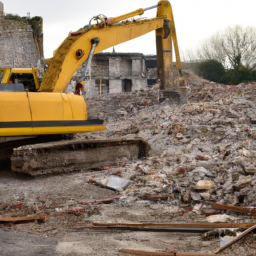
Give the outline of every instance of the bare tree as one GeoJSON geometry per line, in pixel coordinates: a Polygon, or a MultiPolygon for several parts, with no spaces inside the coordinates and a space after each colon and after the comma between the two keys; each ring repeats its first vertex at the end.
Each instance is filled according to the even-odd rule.
{"type": "Polygon", "coordinates": [[[201,61],[204,60],[209,60],[211,59],[216,60],[223,64],[226,69],[235,68],[241,64],[248,68],[256,69],[256,28],[252,27],[243,27],[239,25],[235,25],[237,26],[227,28],[214,34],[202,44],[200,48],[194,54],[193,58],[201,61]]]}

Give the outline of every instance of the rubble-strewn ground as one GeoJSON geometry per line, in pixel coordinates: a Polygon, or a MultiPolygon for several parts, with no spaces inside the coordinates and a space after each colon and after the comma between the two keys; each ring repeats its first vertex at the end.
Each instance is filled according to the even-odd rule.
{"type": "MultiPolygon", "coordinates": [[[[256,83],[233,86],[226,86],[207,81],[187,73],[186,78],[190,92],[188,104],[179,106],[170,104],[168,99],[159,105],[159,98],[163,97],[157,90],[105,96],[101,99],[93,99],[87,102],[91,114],[106,119],[107,131],[77,135],[77,138],[100,139],[141,137],[150,143],[152,149],[150,158],[131,162],[122,159],[122,165],[115,167],[106,166],[103,170],[74,173],[56,176],[41,177],[34,179],[27,176],[11,173],[8,168],[0,171],[0,216],[23,216],[41,214],[47,218],[44,224],[33,223],[10,225],[1,225],[0,241],[6,255],[12,255],[17,245],[10,235],[5,237],[5,233],[15,233],[15,237],[24,237],[36,246],[39,237],[52,237],[51,243],[43,239],[40,248],[50,255],[125,255],[117,251],[121,248],[156,250],[171,248],[192,252],[213,252],[220,247],[220,237],[203,241],[199,234],[187,234],[164,232],[99,231],[84,229],[84,226],[95,221],[108,222],[206,223],[209,215],[212,219],[217,214],[221,214],[221,218],[229,218],[223,221],[243,223],[255,222],[253,216],[215,209],[210,206],[211,202],[229,205],[256,207],[256,98],[256,83]],[[131,185],[121,193],[105,188],[106,182],[112,175],[132,180],[131,185]],[[113,199],[111,204],[94,203],[94,200],[113,199]]],[[[255,255],[255,235],[250,234],[221,253],[232,255],[255,255]]],[[[26,255],[41,255],[31,253],[26,255]]]]}

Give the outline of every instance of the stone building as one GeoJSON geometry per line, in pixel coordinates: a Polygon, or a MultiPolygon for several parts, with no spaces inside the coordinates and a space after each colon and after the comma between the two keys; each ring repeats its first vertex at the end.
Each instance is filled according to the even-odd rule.
{"type": "MultiPolygon", "coordinates": [[[[88,81],[85,85],[85,95],[90,98],[101,94],[114,93],[129,92],[137,90],[142,90],[148,87],[152,87],[158,83],[157,64],[157,55],[144,55],[141,53],[119,53],[114,52],[110,53],[99,53],[93,56],[90,73],[87,73],[88,81]],[[88,79],[90,75],[91,80],[88,79]]],[[[84,63],[74,75],[66,89],[66,93],[74,92],[76,83],[83,77],[86,63],[84,63]]],[[[171,83],[174,83],[174,80],[178,79],[178,72],[176,67],[176,63],[173,63],[173,70],[170,74],[171,83]]],[[[185,63],[183,63],[185,73],[186,72],[190,72],[185,63]]]]}
{"type": "Polygon", "coordinates": [[[35,41],[34,36],[33,30],[26,20],[20,18],[15,16],[4,16],[4,6],[2,2],[0,2],[0,67],[14,67],[29,68],[37,66],[37,62],[39,58],[38,48],[35,41]]]}
{"type": "MultiPolygon", "coordinates": [[[[100,53],[93,56],[91,67],[91,79],[90,84],[94,91],[93,93],[97,95],[98,94],[115,93],[125,92],[129,92],[137,90],[146,89],[148,85],[147,82],[147,75],[144,55],[141,53],[100,53]]],[[[72,79],[66,91],[69,92],[75,90],[75,85],[79,78],[83,76],[85,65],[85,63],[77,72],[72,79]]],[[[89,89],[90,88],[85,88],[85,91],[89,89]]]]}
{"type": "Polygon", "coordinates": [[[139,53],[102,53],[95,55],[94,60],[91,67],[92,71],[91,75],[95,82],[96,87],[100,87],[100,79],[105,79],[106,89],[109,93],[130,92],[135,90],[139,90],[147,87],[147,82],[146,73],[145,62],[143,54],[139,53]],[[100,73],[102,69],[100,67],[105,67],[104,73],[100,73]]]}

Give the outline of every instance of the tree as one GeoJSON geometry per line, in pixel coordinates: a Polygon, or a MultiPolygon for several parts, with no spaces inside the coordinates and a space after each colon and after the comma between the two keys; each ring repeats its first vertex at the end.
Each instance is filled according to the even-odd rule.
{"type": "Polygon", "coordinates": [[[200,76],[208,80],[220,83],[224,83],[225,81],[225,70],[222,64],[216,60],[206,60],[208,61],[204,61],[197,63],[195,72],[200,76]]]}
{"type": "Polygon", "coordinates": [[[256,69],[256,28],[252,27],[244,27],[237,25],[233,27],[229,27],[222,31],[218,32],[214,34],[202,44],[200,48],[196,51],[195,58],[201,60],[208,60],[212,59],[222,63],[225,69],[235,69],[241,64],[247,68],[256,69]]]}
{"type": "Polygon", "coordinates": [[[188,52],[187,56],[190,60],[192,70],[199,75],[210,80],[216,81],[216,75],[212,75],[206,70],[210,70],[210,65],[220,68],[221,63],[226,72],[224,80],[220,80],[230,84],[237,84],[250,81],[255,80],[256,64],[256,28],[252,27],[244,27],[237,25],[236,26],[227,28],[214,34],[209,38],[194,52],[188,52]],[[213,60],[217,61],[219,64],[215,63],[211,62],[213,60]]]}

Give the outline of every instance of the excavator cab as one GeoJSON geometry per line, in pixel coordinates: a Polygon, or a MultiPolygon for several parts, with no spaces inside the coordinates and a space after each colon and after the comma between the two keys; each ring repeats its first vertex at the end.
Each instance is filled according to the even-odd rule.
{"type": "Polygon", "coordinates": [[[23,84],[24,88],[25,91],[34,92],[38,91],[39,87],[39,83],[36,74],[39,70],[40,69],[26,68],[13,69],[11,68],[2,68],[4,69],[0,69],[0,78],[1,84],[23,84]]]}

